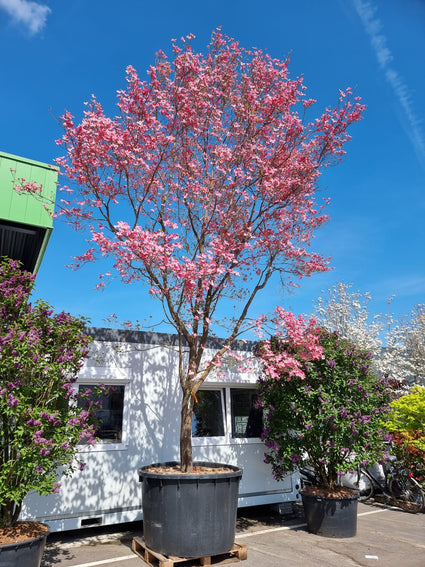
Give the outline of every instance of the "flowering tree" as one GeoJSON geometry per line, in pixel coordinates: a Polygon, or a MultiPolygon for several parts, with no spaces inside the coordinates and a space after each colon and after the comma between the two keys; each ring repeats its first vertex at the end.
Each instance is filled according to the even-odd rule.
{"type": "Polygon", "coordinates": [[[87,351],[90,338],[84,334],[84,321],[72,317],[66,313],[54,314],[47,303],[40,301],[33,305],[28,302],[34,281],[34,275],[20,270],[17,262],[4,259],[0,265],[0,527],[9,527],[18,519],[23,499],[30,490],[36,490],[42,495],[58,491],[58,466],[62,467],[61,474],[69,475],[82,464],[75,458],[78,442],[94,443],[94,429],[90,419],[90,410],[78,407],[72,387],[87,351]]]}
{"type": "Polygon", "coordinates": [[[259,379],[259,399],[264,411],[264,428],[262,437],[267,448],[266,462],[271,463],[275,479],[282,479],[287,473],[307,464],[312,466],[322,488],[334,491],[337,485],[338,477],[355,468],[357,464],[366,465],[380,460],[384,457],[382,419],[389,410],[388,406],[393,392],[384,378],[377,378],[371,370],[372,354],[359,348],[352,342],[333,332],[317,327],[314,320],[306,321],[302,318],[291,318],[289,327],[287,313],[281,320],[285,332],[260,344],[256,353],[264,369],[264,376],[259,379]]]}
{"type": "Polygon", "coordinates": [[[402,324],[402,341],[406,353],[406,357],[410,365],[410,371],[413,376],[415,384],[425,386],[425,304],[418,304],[411,312],[402,324]]]}
{"type": "MultiPolygon", "coordinates": [[[[412,363],[406,345],[407,330],[408,326],[398,324],[390,313],[376,315],[372,317],[369,312],[369,304],[372,299],[369,292],[362,294],[358,291],[352,291],[352,284],[339,282],[332,288],[327,290],[327,294],[317,299],[314,310],[314,316],[320,325],[330,331],[336,331],[343,337],[355,343],[358,347],[372,352],[374,356],[372,366],[377,374],[386,376],[392,380],[395,386],[402,389],[407,385],[406,381],[412,374],[412,363]]],[[[391,305],[392,298],[386,302],[391,305]]],[[[412,337],[417,335],[412,333],[412,337]]]]}
{"type": "Polygon", "coordinates": [[[217,366],[234,341],[246,328],[249,310],[255,297],[275,273],[297,279],[328,268],[328,260],[308,249],[314,231],[328,219],[315,199],[318,180],[323,169],[341,159],[349,125],[360,120],[364,108],[348,89],[340,93],[338,107],[328,108],[315,119],[307,120],[306,114],[315,101],[306,97],[302,78],[289,79],[287,61],[276,60],[259,50],[246,50],[218,30],[213,34],[206,56],[193,51],[190,37],[173,43],[174,56],[171,62],[163,52],[157,53],[157,64],[149,69],[149,81],[140,81],[133,67],[127,67],[127,89],[118,93],[118,117],[107,118],[100,103],[93,97],[79,125],[68,111],[62,118],[64,134],[60,142],[68,153],[57,162],[74,185],[62,188],[70,193],[70,199],[62,201],[62,212],[76,229],[89,228],[91,235],[90,248],[77,259],[77,264],[95,260],[98,255],[113,258],[113,266],[124,282],[140,280],[149,286],[151,294],[162,303],[167,320],[178,333],[180,348],[179,376],[182,389],[180,455],[183,472],[192,470],[191,426],[194,396],[211,370],[217,366]],[[204,349],[216,319],[218,305],[229,297],[238,299],[238,310],[227,328],[225,346],[210,360],[205,360],[204,349]]]}
{"type": "Polygon", "coordinates": [[[369,350],[377,354],[382,346],[381,334],[384,329],[384,324],[381,316],[370,317],[369,304],[372,298],[369,291],[362,295],[359,291],[352,291],[352,284],[337,282],[334,287],[328,289],[326,295],[317,298],[314,308],[314,316],[320,325],[330,331],[337,331],[342,336],[354,342],[361,348],[369,350]]]}

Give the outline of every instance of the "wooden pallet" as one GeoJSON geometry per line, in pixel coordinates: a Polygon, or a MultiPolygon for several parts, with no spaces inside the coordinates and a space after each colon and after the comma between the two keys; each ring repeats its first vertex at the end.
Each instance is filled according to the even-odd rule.
{"type": "Polygon", "coordinates": [[[246,545],[234,542],[232,549],[229,552],[219,555],[198,557],[189,559],[171,556],[165,556],[149,549],[145,544],[143,539],[139,537],[134,537],[132,543],[132,550],[148,564],[153,567],[200,567],[216,565],[221,565],[232,562],[238,562],[247,559],[247,550],[246,545]]]}

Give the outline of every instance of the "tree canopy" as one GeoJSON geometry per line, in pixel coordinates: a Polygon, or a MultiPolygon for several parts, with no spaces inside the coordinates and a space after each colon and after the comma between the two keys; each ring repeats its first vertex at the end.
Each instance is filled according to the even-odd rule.
{"type": "Polygon", "coordinates": [[[185,435],[189,437],[193,397],[208,373],[235,339],[244,330],[253,300],[275,273],[281,274],[285,282],[328,269],[328,259],[310,249],[313,233],[328,219],[323,210],[327,200],[318,201],[316,193],[320,174],[326,167],[339,161],[344,154],[344,145],[350,138],[346,128],[361,119],[364,107],[349,89],[340,92],[337,107],[327,108],[316,118],[307,118],[315,101],[307,98],[302,78],[290,79],[287,63],[257,49],[245,50],[234,40],[215,30],[205,55],[192,49],[193,35],[173,43],[172,61],[162,52],[157,53],[156,64],[149,69],[147,82],[140,80],[133,66],[127,68],[127,89],[118,92],[118,116],[108,117],[96,97],[89,102],[81,123],[76,124],[71,112],[66,112],[62,118],[64,133],[61,142],[67,153],[58,162],[71,183],[63,189],[71,195],[61,203],[62,212],[77,229],[88,228],[91,234],[89,248],[77,258],[77,266],[101,256],[113,258],[113,266],[125,283],[140,279],[162,303],[166,317],[188,349],[188,358],[181,356],[180,379],[184,394],[182,407],[185,435]],[[227,331],[227,347],[209,361],[201,360],[220,301],[229,296],[239,298],[238,310],[227,331]]]}

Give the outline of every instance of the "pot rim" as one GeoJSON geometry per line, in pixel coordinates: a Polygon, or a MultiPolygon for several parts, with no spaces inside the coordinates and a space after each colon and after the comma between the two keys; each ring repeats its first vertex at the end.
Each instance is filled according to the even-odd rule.
{"type": "Polygon", "coordinates": [[[220,463],[201,461],[194,461],[194,466],[204,466],[212,468],[227,468],[232,470],[225,472],[198,473],[196,472],[188,473],[169,473],[148,471],[147,469],[164,466],[171,467],[180,464],[178,461],[168,461],[166,462],[154,463],[140,467],[138,471],[140,483],[145,478],[154,478],[166,480],[195,480],[225,479],[237,477],[241,477],[243,472],[242,468],[238,466],[225,463],[220,463]]]}
{"type": "Polygon", "coordinates": [[[338,501],[357,500],[358,500],[359,496],[359,492],[353,491],[351,496],[343,496],[339,495],[331,496],[325,496],[313,494],[308,492],[304,492],[304,490],[301,490],[300,493],[302,498],[309,498],[314,499],[319,501],[322,500],[338,501]]]}
{"type": "Polygon", "coordinates": [[[21,541],[11,543],[7,544],[0,544],[0,556],[2,551],[2,550],[6,551],[13,548],[20,547],[30,547],[36,544],[41,540],[46,538],[50,533],[50,528],[46,523],[30,520],[21,520],[24,522],[30,522],[41,526],[45,526],[47,529],[44,533],[38,536],[21,541]]]}

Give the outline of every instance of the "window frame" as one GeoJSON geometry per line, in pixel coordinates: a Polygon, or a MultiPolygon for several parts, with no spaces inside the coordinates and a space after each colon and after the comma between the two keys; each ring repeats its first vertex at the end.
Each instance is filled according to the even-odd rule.
{"type": "Polygon", "coordinates": [[[211,386],[207,385],[199,390],[201,391],[216,391],[220,392],[220,398],[222,414],[224,436],[209,436],[203,437],[199,436],[192,436],[192,446],[198,446],[213,445],[224,444],[224,442],[227,437],[227,432],[226,407],[225,393],[223,387],[211,386]]]}
{"type": "MultiPolygon", "coordinates": [[[[204,392],[219,392],[219,404],[221,408],[221,426],[223,431],[223,435],[195,435],[194,436],[192,432],[192,439],[200,438],[204,439],[205,438],[220,438],[224,437],[226,432],[225,429],[225,406],[223,396],[225,395],[221,389],[213,389],[205,388],[198,391],[197,397],[204,392]]],[[[193,420],[195,417],[195,412],[194,410],[192,420],[192,431],[193,429],[193,420]]],[[[199,402],[195,402],[194,409],[195,411],[196,406],[199,402]]],[[[217,418],[216,422],[219,423],[219,421],[217,418]]]]}
{"type": "Polygon", "coordinates": [[[234,445],[259,444],[263,445],[263,443],[259,437],[232,437],[232,429],[231,396],[231,389],[252,390],[256,389],[256,383],[236,383],[234,384],[227,384],[225,387],[227,391],[226,400],[226,408],[227,428],[229,444],[234,445]]]}
{"type": "Polygon", "coordinates": [[[195,447],[213,445],[236,445],[259,444],[264,444],[259,437],[232,437],[232,425],[231,402],[231,389],[239,389],[252,390],[256,389],[256,385],[252,383],[224,384],[216,384],[204,383],[200,390],[217,390],[221,391],[222,408],[224,423],[224,436],[216,437],[192,437],[192,445],[195,447]]]}
{"type": "MultiPolygon", "coordinates": [[[[228,387],[230,402],[230,427],[229,431],[230,437],[233,440],[241,439],[244,440],[252,439],[256,440],[260,440],[260,436],[255,436],[247,437],[241,436],[233,437],[232,408],[232,390],[247,390],[251,392],[258,392],[258,389],[253,384],[253,387],[234,387],[234,385],[230,385],[232,386],[228,387]]],[[[248,418],[249,421],[249,415],[248,418]]]]}
{"type": "Polygon", "coordinates": [[[129,413],[130,391],[130,385],[131,381],[128,377],[128,369],[112,368],[100,368],[89,368],[90,375],[80,375],[76,383],[76,388],[79,389],[79,386],[86,386],[93,387],[102,385],[111,386],[124,386],[122,425],[122,432],[121,441],[116,443],[102,443],[102,440],[97,441],[95,445],[90,445],[84,444],[78,445],[78,449],[79,453],[103,452],[114,451],[120,451],[128,449],[129,441],[129,413]]]}

